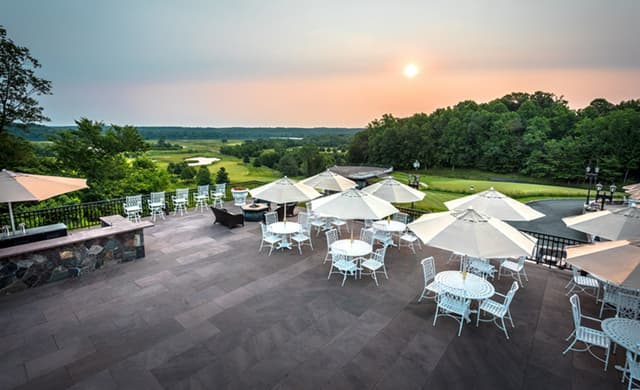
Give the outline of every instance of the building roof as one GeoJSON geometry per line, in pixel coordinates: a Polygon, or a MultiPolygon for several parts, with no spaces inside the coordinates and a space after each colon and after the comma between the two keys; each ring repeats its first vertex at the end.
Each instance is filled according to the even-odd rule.
{"type": "Polygon", "coordinates": [[[365,180],[373,178],[387,175],[393,172],[393,167],[383,168],[385,167],[365,166],[334,166],[328,169],[335,173],[339,174],[352,180],[365,180]]]}

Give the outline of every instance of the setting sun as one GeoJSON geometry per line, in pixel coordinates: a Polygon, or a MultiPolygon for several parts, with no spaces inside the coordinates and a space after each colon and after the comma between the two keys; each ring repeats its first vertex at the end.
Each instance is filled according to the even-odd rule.
{"type": "Polygon", "coordinates": [[[416,65],[412,64],[408,64],[404,69],[404,74],[407,78],[411,78],[415,77],[418,73],[418,69],[416,65]]]}

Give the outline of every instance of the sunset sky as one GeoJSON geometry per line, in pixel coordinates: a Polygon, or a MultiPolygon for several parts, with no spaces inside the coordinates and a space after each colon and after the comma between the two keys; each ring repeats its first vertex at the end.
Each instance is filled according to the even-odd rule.
{"type": "Polygon", "coordinates": [[[361,127],[388,112],[400,117],[451,105],[463,100],[488,101],[514,91],[529,92],[541,90],[565,97],[573,108],[585,107],[593,99],[601,96],[612,102],[640,98],[640,1],[631,0],[441,1],[304,1],[118,0],[100,1],[78,0],[3,0],[0,4],[0,23],[16,43],[27,47],[42,64],[39,74],[53,83],[53,95],[40,100],[53,125],[66,125],[81,117],[117,124],[183,126],[316,126],[361,127]],[[408,64],[415,64],[419,73],[410,79],[403,71],[408,64]]]}

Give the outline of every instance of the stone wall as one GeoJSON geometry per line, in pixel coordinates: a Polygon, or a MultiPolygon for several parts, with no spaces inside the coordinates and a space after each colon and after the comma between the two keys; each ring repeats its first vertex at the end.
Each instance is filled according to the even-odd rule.
{"type": "Polygon", "coordinates": [[[144,256],[144,240],[143,229],[139,229],[112,235],[108,235],[74,243],[53,247],[39,251],[27,252],[17,255],[0,259],[0,294],[5,295],[51,282],[71,277],[78,277],[85,273],[90,272],[119,263],[133,260],[144,256]]]}

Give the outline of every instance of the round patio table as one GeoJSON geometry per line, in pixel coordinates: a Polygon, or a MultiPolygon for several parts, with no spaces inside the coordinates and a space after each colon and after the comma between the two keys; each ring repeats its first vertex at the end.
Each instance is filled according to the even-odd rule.
{"type": "MultiPolygon", "coordinates": [[[[640,343],[640,321],[632,319],[614,317],[605,319],[602,321],[601,326],[603,331],[612,341],[630,351],[637,351],[638,346],[640,343]]],[[[627,368],[617,365],[616,364],[615,369],[623,372],[623,379],[627,374],[627,368]]]]}
{"type": "Polygon", "coordinates": [[[335,242],[331,245],[331,249],[338,251],[351,258],[358,257],[362,257],[367,255],[372,252],[372,245],[371,245],[364,241],[358,240],[343,239],[335,242]]]}
{"type": "Polygon", "coordinates": [[[495,293],[495,288],[490,282],[476,275],[467,272],[466,280],[463,280],[461,271],[442,271],[435,275],[435,281],[442,285],[451,289],[464,291],[464,297],[474,300],[483,300],[492,297],[495,293]]]}
{"type": "Polygon", "coordinates": [[[382,232],[387,236],[384,245],[397,246],[393,241],[392,236],[393,233],[398,233],[406,231],[406,224],[399,221],[391,220],[381,220],[375,221],[372,225],[374,230],[382,232]]]}
{"type": "Polygon", "coordinates": [[[291,249],[292,247],[291,243],[288,239],[288,235],[298,232],[300,229],[301,225],[295,222],[277,222],[270,225],[271,232],[282,236],[282,239],[278,245],[278,249],[284,248],[291,249]]]}

